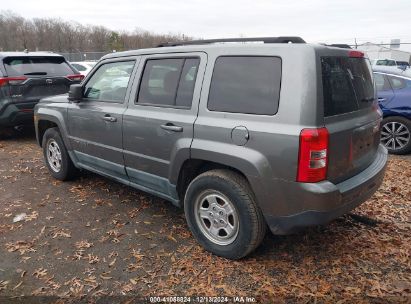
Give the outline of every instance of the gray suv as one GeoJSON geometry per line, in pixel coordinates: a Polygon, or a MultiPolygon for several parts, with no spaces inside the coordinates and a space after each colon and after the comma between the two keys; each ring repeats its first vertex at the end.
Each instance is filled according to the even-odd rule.
{"type": "Polygon", "coordinates": [[[17,126],[33,124],[33,109],[40,99],[52,95],[67,93],[71,84],[79,84],[84,77],[76,69],[69,65],[63,56],[48,52],[26,52],[0,52],[0,137],[4,130],[17,126]]]}
{"type": "Polygon", "coordinates": [[[46,163],[52,175],[61,181],[72,178],[78,169],[89,170],[165,199],[184,209],[188,225],[194,236],[203,247],[213,253],[231,259],[239,259],[253,251],[261,242],[268,226],[274,234],[286,234],[302,227],[325,223],[351,210],[369,198],[382,183],[388,152],[379,144],[381,113],[377,103],[369,61],[360,51],[305,43],[297,37],[210,40],[170,43],[155,48],[109,54],[102,58],[80,85],[72,85],[68,94],[43,99],[35,108],[35,123],[38,142],[43,149],[46,163]],[[258,40],[264,43],[246,43],[258,40]]]}

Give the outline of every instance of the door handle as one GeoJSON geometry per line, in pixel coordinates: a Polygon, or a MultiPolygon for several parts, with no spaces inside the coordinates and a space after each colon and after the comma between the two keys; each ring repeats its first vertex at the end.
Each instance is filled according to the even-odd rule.
{"type": "Polygon", "coordinates": [[[116,119],[118,118],[114,117],[111,116],[107,114],[101,118],[104,119],[102,120],[109,122],[115,122],[118,120],[116,119]]]}
{"type": "Polygon", "coordinates": [[[167,131],[177,132],[181,132],[183,131],[183,127],[179,126],[177,126],[171,123],[166,123],[168,124],[164,124],[160,126],[163,129],[167,131]]]}

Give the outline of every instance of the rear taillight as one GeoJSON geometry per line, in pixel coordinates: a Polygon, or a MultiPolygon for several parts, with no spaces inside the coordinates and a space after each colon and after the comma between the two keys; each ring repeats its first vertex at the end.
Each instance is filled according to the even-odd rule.
{"type": "Polygon", "coordinates": [[[71,81],[79,81],[81,82],[84,78],[85,76],[81,74],[72,74],[74,75],[69,75],[65,77],[67,78],[71,81]]]}
{"type": "Polygon", "coordinates": [[[17,85],[22,83],[27,80],[27,77],[23,76],[19,76],[17,77],[0,77],[0,86],[6,85],[8,84],[13,85],[17,85]]]}
{"type": "Polygon", "coordinates": [[[363,52],[355,50],[351,50],[353,51],[349,51],[349,57],[354,58],[363,58],[365,56],[363,52]]]}
{"type": "Polygon", "coordinates": [[[297,180],[299,182],[307,182],[309,183],[318,182],[326,179],[328,160],[328,152],[329,134],[327,128],[317,128],[315,129],[303,129],[300,134],[299,159],[298,163],[297,180]]]}

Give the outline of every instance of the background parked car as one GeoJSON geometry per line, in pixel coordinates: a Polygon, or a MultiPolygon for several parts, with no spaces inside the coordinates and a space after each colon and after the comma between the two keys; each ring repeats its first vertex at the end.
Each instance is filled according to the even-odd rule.
{"type": "Polygon", "coordinates": [[[80,83],[84,76],[80,74],[68,64],[63,56],[57,54],[45,52],[0,52],[0,130],[4,130],[10,127],[29,124],[33,124],[33,110],[35,105],[41,98],[59,94],[67,93],[71,84],[80,83]]]}
{"type": "Polygon", "coordinates": [[[392,59],[378,59],[373,61],[373,65],[376,66],[384,66],[395,67],[399,68],[403,70],[411,68],[409,62],[405,61],[399,61],[392,59]]]}
{"type": "Polygon", "coordinates": [[[391,154],[405,154],[411,152],[411,82],[411,78],[398,75],[379,70],[374,70],[374,77],[378,94],[378,100],[384,116],[381,133],[381,140],[391,154]]]}
{"type": "Polygon", "coordinates": [[[81,74],[85,76],[89,73],[96,63],[97,62],[88,61],[85,61],[81,62],[70,62],[70,64],[78,70],[81,74]]]}

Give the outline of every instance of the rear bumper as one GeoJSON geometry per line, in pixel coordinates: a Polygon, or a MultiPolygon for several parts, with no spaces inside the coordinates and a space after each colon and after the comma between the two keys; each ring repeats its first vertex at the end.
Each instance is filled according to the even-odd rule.
{"type": "Polygon", "coordinates": [[[34,106],[39,102],[24,102],[20,103],[11,103],[5,104],[0,113],[0,127],[11,127],[19,125],[24,125],[33,124],[33,116],[34,106]]]}
{"type": "Polygon", "coordinates": [[[339,184],[334,184],[328,181],[313,184],[295,183],[286,191],[292,191],[294,199],[299,199],[299,201],[293,203],[294,207],[297,204],[300,211],[289,215],[280,216],[266,215],[266,220],[271,230],[275,234],[288,234],[303,227],[324,224],[350,211],[371,197],[381,184],[383,179],[388,156],[386,148],[380,145],[374,162],[367,168],[357,175],[339,184]]]}

